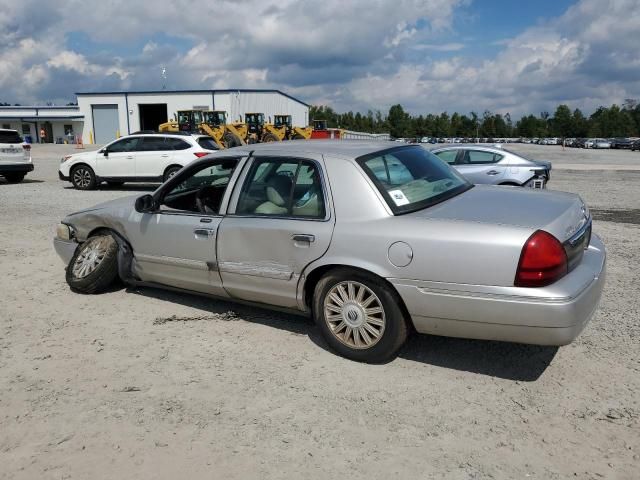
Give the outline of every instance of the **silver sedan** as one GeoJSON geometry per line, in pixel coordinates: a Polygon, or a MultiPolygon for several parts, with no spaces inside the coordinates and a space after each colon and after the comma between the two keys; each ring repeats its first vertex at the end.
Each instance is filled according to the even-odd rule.
{"type": "Polygon", "coordinates": [[[483,184],[521,186],[535,188],[545,188],[546,184],[550,180],[551,163],[529,159],[504,148],[482,145],[455,145],[430,150],[437,156],[460,172],[471,182],[475,184],[483,184]]]}
{"type": "Polygon", "coordinates": [[[375,363],[395,355],[410,332],[548,345],[568,344],[582,331],[598,305],[605,278],[605,247],[592,232],[589,210],[576,194],[474,185],[421,146],[318,140],[242,146],[213,154],[187,166],[151,194],[114,200],[67,216],[58,227],[54,245],[66,266],[66,280],[74,291],[93,293],[106,289],[118,276],[129,285],[165,288],[273,307],[312,316],[331,347],[348,358],[375,363]]]}

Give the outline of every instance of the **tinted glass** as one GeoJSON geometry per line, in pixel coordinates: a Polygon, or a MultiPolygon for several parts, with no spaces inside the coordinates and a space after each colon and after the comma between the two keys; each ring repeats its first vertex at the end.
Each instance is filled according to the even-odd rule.
{"type": "Polygon", "coordinates": [[[112,144],[108,147],[108,151],[113,153],[128,152],[134,151],[140,140],[140,137],[129,137],[118,141],[112,144]]]}
{"type": "Polygon", "coordinates": [[[166,137],[164,143],[165,145],[165,149],[170,150],[183,150],[188,149],[192,146],[183,140],[176,138],[170,137],[166,137]]]}
{"type": "Polygon", "coordinates": [[[165,137],[159,136],[150,136],[148,137],[143,137],[137,148],[138,151],[157,151],[170,150],[172,147],[165,145],[165,137]]]}
{"type": "Polygon", "coordinates": [[[324,218],[325,214],[324,197],[318,167],[312,162],[300,160],[264,159],[256,161],[252,166],[240,196],[236,213],[246,215],[284,216],[316,218],[324,218]]]}
{"type": "Polygon", "coordinates": [[[485,151],[471,150],[467,150],[464,154],[462,162],[464,164],[488,164],[495,163],[501,160],[503,156],[499,154],[485,151]]]}
{"type": "Polygon", "coordinates": [[[7,143],[11,144],[16,143],[22,143],[22,139],[19,134],[15,131],[0,131],[0,143],[7,143]]]}
{"type": "Polygon", "coordinates": [[[392,211],[397,214],[418,210],[455,196],[472,187],[462,176],[431,153],[420,147],[401,147],[369,155],[359,158],[358,162],[377,187],[387,202],[392,211]]]}
{"type": "Polygon", "coordinates": [[[218,150],[219,148],[215,142],[211,137],[198,137],[197,142],[202,148],[210,150],[218,150]]]}
{"type": "Polygon", "coordinates": [[[435,155],[439,157],[442,160],[451,165],[455,164],[455,162],[458,152],[457,150],[447,150],[449,151],[444,151],[435,153],[435,155]]]}

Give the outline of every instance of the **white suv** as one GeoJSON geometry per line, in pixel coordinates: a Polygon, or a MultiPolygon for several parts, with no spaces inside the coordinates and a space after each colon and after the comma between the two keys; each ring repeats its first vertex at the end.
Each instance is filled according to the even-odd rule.
{"type": "Polygon", "coordinates": [[[0,176],[4,176],[7,182],[12,183],[17,183],[22,181],[27,173],[34,170],[31,155],[31,145],[24,142],[16,130],[6,129],[0,129],[0,176]]]}
{"type": "Polygon", "coordinates": [[[126,136],[113,141],[97,151],[79,153],[63,157],[59,170],[59,179],[72,182],[75,188],[82,190],[93,189],[103,181],[113,186],[119,186],[126,182],[164,182],[184,166],[218,149],[213,139],[209,136],[173,133],[147,134],[141,133],[126,136]]]}

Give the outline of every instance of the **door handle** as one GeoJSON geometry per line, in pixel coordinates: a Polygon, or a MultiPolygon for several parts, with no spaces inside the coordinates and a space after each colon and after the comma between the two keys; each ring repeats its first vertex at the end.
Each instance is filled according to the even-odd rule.
{"type": "Polygon", "coordinates": [[[315,241],[315,236],[310,234],[295,234],[293,235],[292,236],[292,240],[295,242],[304,242],[311,243],[315,241]]]}
{"type": "Polygon", "coordinates": [[[491,170],[485,173],[488,175],[497,175],[501,172],[495,170],[491,170]]]}
{"type": "Polygon", "coordinates": [[[133,159],[134,157],[130,155],[125,157],[128,159],[133,159]]]}
{"type": "Polygon", "coordinates": [[[170,156],[166,154],[164,154],[160,156],[163,158],[166,158],[170,156]]]}
{"type": "Polygon", "coordinates": [[[203,237],[208,238],[215,237],[216,233],[216,231],[212,229],[202,229],[198,228],[200,229],[194,229],[194,233],[196,238],[201,238],[203,237]]]}

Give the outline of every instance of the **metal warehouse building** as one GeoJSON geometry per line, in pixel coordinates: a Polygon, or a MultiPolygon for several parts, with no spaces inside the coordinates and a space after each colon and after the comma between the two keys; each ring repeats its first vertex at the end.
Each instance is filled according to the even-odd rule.
{"type": "Polygon", "coordinates": [[[0,107],[0,122],[4,128],[13,128],[36,141],[41,128],[45,128],[47,142],[71,141],[75,136],[81,136],[84,143],[104,144],[119,136],[142,130],[157,130],[158,125],[174,117],[178,110],[200,109],[205,110],[225,110],[229,122],[243,119],[246,112],[263,112],[267,120],[278,114],[292,114],[293,125],[304,126],[309,124],[309,105],[278,90],[209,90],[114,92],[76,93],[78,106],[56,107],[0,107]]]}

